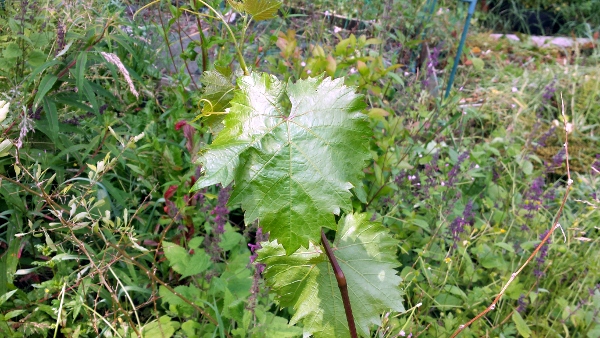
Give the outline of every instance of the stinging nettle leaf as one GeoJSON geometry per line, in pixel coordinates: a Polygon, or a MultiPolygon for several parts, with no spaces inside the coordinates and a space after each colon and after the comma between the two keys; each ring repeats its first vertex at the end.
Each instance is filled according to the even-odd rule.
{"type": "Polygon", "coordinates": [[[282,2],[278,0],[243,0],[243,7],[246,12],[250,14],[255,21],[267,20],[275,17],[279,8],[282,4],[282,2]]]}
{"type": "MultiPolygon", "coordinates": [[[[363,336],[370,336],[369,327],[382,325],[380,316],[383,312],[392,311],[403,312],[402,292],[399,286],[402,280],[396,273],[395,268],[400,265],[396,258],[397,240],[393,239],[381,224],[369,221],[366,214],[349,214],[341,222],[333,247],[334,254],[346,278],[350,300],[358,332],[363,336]]],[[[277,293],[280,306],[292,306],[295,311],[290,324],[303,320],[305,334],[311,334],[317,337],[350,337],[340,292],[334,272],[325,254],[321,248],[311,243],[308,249],[304,247],[287,257],[284,249],[277,241],[261,243],[263,248],[258,252],[258,261],[266,264],[265,276],[272,289],[277,293]]]]}
{"type": "Polygon", "coordinates": [[[231,204],[240,203],[245,211],[245,220],[248,225],[258,218],[264,231],[270,232],[285,248],[287,253],[292,253],[301,246],[307,247],[309,240],[319,242],[321,227],[336,229],[334,214],[339,214],[341,209],[352,210],[350,188],[359,185],[364,164],[370,157],[366,141],[371,133],[366,118],[360,111],[365,106],[361,96],[355,94],[353,89],[343,85],[343,79],[334,80],[321,76],[283,85],[275,76],[255,73],[238,79],[238,89],[224,120],[224,128],[200,159],[205,171],[205,176],[198,180],[193,189],[197,189],[219,183],[226,186],[235,180],[235,186],[230,199],[231,204]]]}

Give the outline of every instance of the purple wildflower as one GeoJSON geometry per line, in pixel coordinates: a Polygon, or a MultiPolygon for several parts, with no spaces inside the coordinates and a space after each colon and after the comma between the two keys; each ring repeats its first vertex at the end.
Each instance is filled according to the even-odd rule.
{"type": "Polygon", "coordinates": [[[256,251],[262,248],[261,244],[260,243],[268,240],[269,234],[265,234],[262,232],[262,228],[258,227],[255,237],[255,243],[249,243],[248,246],[250,248],[252,255],[250,258],[250,263],[254,263],[254,262],[257,257],[257,253],[256,251]]]}
{"type": "Polygon", "coordinates": [[[521,294],[517,301],[518,305],[516,309],[517,312],[522,313],[526,310],[527,306],[529,305],[525,298],[525,294],[521,294]]]}
{"type": "Polygon", "coordinates": [[[600,154],[597,154],[596,157],[595,161],[593,162],[591,167],[592,169],[592,175],[596,175],[600,174],[600,154]]]}
{"type": "Polygon", "coordinates": [[[217,204],[211,212],[211,215],[215,216],[214,221],[213,233],[205,238],[208,240],[207,246],[211,255],[212,262],[219,262],[222,251],[219,245],[221,240],[221,236],[225,231],[225,225],[228,219],[229,210],[226,204],[229,198],[231,190],[230,186],[220,190],[218,195],[217,204]]]}
{"type": "Polygon", "coordinates": [[[474,224],[473,201],[469,200],[464,209],[462,215],[457,217],[453,220],[449,226],[449,230],[453,240],[453,245],[456,249],[457,243],[460,239],[460,234],[465,233],[465,226],[474,224]]]}
{"type": "Polygon", "coordinates": [[[253,281],[251,288],[251,294],[248,300],[246,308],[252,312],[256,306],[257,299],[260,291],[260,283],[262,274],[267,266],[262,263],[254,263],[258,255],[257,251],[262,247],[260,243],[268,240],[269,234],[267,233],[263,233],[262,228],[258,227],[256,232],[255,239],[255,244],[249,243],[248,245],[250,249],[252,254],[250,257],[250,265],[254,264],[255,268],[254,270],[253,281]]]}
{"type": "Polygon", "coordinates": [[[407,178],[408,174],[409,173],[405,170],[401,170],[398,175],[394,178],[394,182],[399,186],[403,183],[404,179],[407,178]]]}
{"type": "Polygon", "coordinates": [[[426,67],[426,71],[425,78],[422,82],[424,87],[429,87],[431,79],[435,77],[436,72],[436,68],[439,63],[439,57],[441,49],[441,44],[432,49],[429,55],[426,67]]]}
{"type": "Polygon", "coordinates": [[[29,119],[27,114],[25,114],[21,115],[23,116],[22,120],[19,125],[20,131],[19,137],[17,141],[16,146],[18,149],[22,148],[23,144],[23,142],[28,133],[28,132],[32,131],[35,132],[34,127],[32,120],[29,119]]]}
{"type": "Polygon", "coordinates": [[[554,200],[556,197],[556,191],[555,186],[553,186],[543,195],[544,199],[549,200],[554,200]]]}
{"type": "Polygon", "coordinates": [[[456,182],[457,180],[457,176],[460,171],[460,167],[463,162],[467,159],[469,158],[469,153],[470,152],[466,151],[459,155],[456,163],[448,173],[448,177],[447,186],[449,187],[453,186],[456,182]]]}
{"type": "Polygon", "coordinates": [[[540,136],[536,142],[536,146],[535,144],[533,148],[535,150],[540,147],[545,147],[548,139],[549,138],[555,134],[556,126],[552,125],[550,129],[540,136]]]}
{"type": "Polygon", "coordinates": [[[565,159],[566,155],[566,148],[562,147],[558,152],[557,154],[553,156],[551,163],[545,163],[545,170],[548,174],[549,173],[555,172],[555,170],[561,167],[565,159]]]}
{"type": "Polygon", "coordinates": [[[542,103],[544,104],[550,101],[554,96],[554,94],[556,90],[556,79],[555,77],[544,89],[544,91],[542,95],[542,103]]]}
{"type": "Polygon", "coordinates": [[[495,165],[492,169],[492,181],[495,183],[497,183],[500,178],[500,174],[499,170],[495,165]]]}
{"type": "Polygon", "coordinates": [[[513,244],[513,248],[516,253],[519,253],[522,249],[520,243],[517,241],[516,240],[513,244]]]}
{"type": "Polygon", "coordinates": [[[597,284],[595,287],[591,288],[588,289],[589,295],[590,296],[594,296],[596,290],[600,290],[600,284],[597,284]]]}
{"type": "Polygon", "coordinates": [[[176,205],[173,201],[167,199],[165,202],[166,207],[165,210],[166,210],[169,217],[175,221],[179,221],[182,219],[182,215],[181,215],[179,210],[176,205]]]}
{"type": "Polygon", "coordinates": [[[57,28],[56,35],[56,44],[57,48],[56,49],[55,56],[59,54],[59,52],[63,50],[65,46],[65,30],[66,26],[63,22],[59,20],[56,25],[56,30],[57,28]]]}
{"type": "MultiPolygon", "coordinates": [[[[547,239],[549,240],[541,246],[543,247],[540,248],[538,257],[536,259],[536,267],[534,270],[534,275],[539,278],[543,277],[544,275],[543,269],[543,265],[548,254],[548,245],[551,244],[551,239],[547,239]]],[[[542,240],[545,238],[548,233],[548,230],[547,230],[539,236],[539,239],[542,240]]]]}
{"type": "MultiPolygon", "coordinates": [[[[428,195],[429,189],[434,187],[437,181],[436,179],[438,167],[439,152],[435,152],[432,157],[432,159],[429,164],[425,164],[424,172],[425,178],[424,182],[425,182],[423,189],[425,195],[428,195]]],[[[446,185],[442,181],[441,186],[446,185]]]]}
{"type": "Polygon", "coordinates": [[[522,204],[522,208],[527,211],[526,215],[524,217],[529,219],[533,218],[535,212],[536,212],[540,209],[542,205],[543,189],[545,185],[544,178],[543,176],[539,176],[534,179],[531,184],[529,190],[526,191],[524,197],[524,203],[522,204]]]}

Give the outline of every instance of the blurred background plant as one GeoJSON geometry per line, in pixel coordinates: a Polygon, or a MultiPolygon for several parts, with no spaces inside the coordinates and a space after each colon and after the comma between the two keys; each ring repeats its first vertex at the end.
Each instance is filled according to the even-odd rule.
{"type": "Polygon", "coordinates": [[[442,100],[439,90],[447,79],[467,8],[457,1],[438,1],[436,8],[427,1],[315,1],[308,4],[287,0],[274,20],[246,22],[227,1],[54,1],[0,1],[0,102],[0,168],[0,272],[0,333],[7,337],[108,337],[301,336],[302,328],[286,326],[293,310],[281,309],[262,284],[262,268],[254,263],[254,249],[265,236],[254,224],[244,224],[240,206],[226,205],[230,187],[210,188],[191,194],[189,189],[201,174],[194,161],[219,128],[237,78],[243,73],[239,52],[250,69],[268,71],[286,81],[321,75],[343,78],[367,98],[369,122],[376,135],[369,142],[373,160],[365,171],[363,185],[355,188],[354,208],[383,223],[400,242],[399,255],[408,311],[402,314],[383,314],[384,323],[375,334],[379,337],[418,336],[445,337],[485,308],[549,230],[565,186],[564,135],[569,134],[574,191],[561,219],[565,234],[556,235],[508,290],[496,309],[463,333],[463,337],[567,336],[600,337],[600,271],[598,241],[600,174],[599,142],[600,106],[597,35],[600,30],[595,1],[561,3],[532,1],[510,9],[522,13],[533,8],[561,14],[559,33],[590,37],[592,42],[567,48],[540,48],[529,43],[489,38],[490,28],[500,29],[503,12],[479,8],[450,99],[442,100]],[[560,116],[562,94],[569,120],[565,131],[560,116]],[[216,13],[222,15],[233,31],[228,32],[216,13]]]}

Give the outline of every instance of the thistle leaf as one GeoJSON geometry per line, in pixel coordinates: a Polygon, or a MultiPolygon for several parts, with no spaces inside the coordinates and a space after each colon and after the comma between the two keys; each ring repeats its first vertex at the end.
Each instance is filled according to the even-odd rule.
{"type": "MultiPolygon", "coordinates": [[[[369,327],[382,325],[380,315],[387,311],[404,312],[402,301],[403,293],[399,286],[402,281],[394,269],[400,265],[396,258],[396,250],[398,241],[392,238],[381,224],[368,221],[366,214],[349,214],[342,221],[333,246],[334,254],[347,280],[348,291],[357,329],[362,336],[370,336],[369,327]]],[[[320,247],[312,244],[307,249],[301,248],[290,256],[286,256],[285,250],[277,241],[261,243],[263,248],[258,252],[258,261],[266,264],[265,276],[273,291],[277,293],[280,306],[292,306],[296,310],[289,324],[294,324],[302,320],[306,336],[311,333],[315,337],[350,337],[340,292],[334,272],[325,254],[320,247]]]]}
{"type": "Polygon", "coordinates": [[[244,10],[253,17],[254,20],[257,21],[265,20],[274,18],[277,14],[277,12],[280,7],[282,2],[278,0],[244,0],[244,10]]]}
{"type": "Polygon", "coordinates": [[[240,203],[245,212],[246,225],[259,218],[264,231],[268,232],[283,245],[288,253],[292,253],[301,246],[307,247],[309,240],[319,242],[321,227],[336,229],[334,214],[339,214],[341,209],[351,210],[351,188],[360,184],[363,165],[370,155],[367,147],[370,130],[363,114],[359,112],[364,106],[361,96],[355,94],[353,89],[343,85],[343,79],[332,80],[322,76],[284,85],[274,76],[256,73],[238,79],[239,90],[235,95],[224,121],[224,128],[200,159],[206,174],[193,186],[195,190],[218,183],[227,186],[235,179],[235,186],[230,199],[230,204],[240,203]]]}

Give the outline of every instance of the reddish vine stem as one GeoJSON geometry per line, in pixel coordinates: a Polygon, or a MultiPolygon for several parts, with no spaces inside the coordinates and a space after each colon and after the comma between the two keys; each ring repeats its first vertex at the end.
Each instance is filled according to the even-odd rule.
{"type": "Polygon", "coordinates": [[[567,120],[565,113],[564,101],[562,101],[562,95],[561,93],[562,109],[562,113],[565,131],[565,141],[564,145],[565,149],[565,156],[567,176],[567,187],[558,211],[554,219],[552,227],[548,231],[539,244],[525,262],[520,267],[516,272],[514,272],[490,305],[477,315],[466,323],[460,326],[449,338],[454,338],[473,323],[491,311],[495,309],[496,305],[504,294],[510,285],[515,279],[533,259],[544,245],[548,242],[555,230],[561,226],[559,220],[561,216],[572,186],[573,182],[571,178],[569,164],[567,120]]]}
{"type": "Polygon", "coordinates": [[[341,294],[350,333],[351,338],[356,338],[358,337],[354,319],[352,311],[348,292],[347,283],[345,276],[335,257],[323,230],[321,228],[321,237],[322,243],[325,249],[326,254],[332,266],[341,294]]]}

